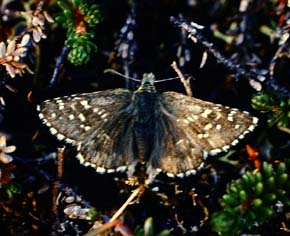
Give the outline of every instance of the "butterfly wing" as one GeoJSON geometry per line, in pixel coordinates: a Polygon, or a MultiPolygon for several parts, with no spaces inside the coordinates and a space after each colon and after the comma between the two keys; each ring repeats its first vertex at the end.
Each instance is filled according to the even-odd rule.
{"type": "Polygon", "coordinates": [[[159,117],[156,121],[156,130],[154,138],[154,143],[153,150],[151,154],[150,159],[147,164],[147,173],[149,176],[149,182],[161,171],[165,171],[169,177],[179,176],[182,177],[184,173],[189,174],[195,173],[198,169],[202,167],[204,160],[204,152],[196,140],[195,140],[188,135],[187,131],[176,122],[176,116],[169,111],[163,107],[159,107],[161,108],[159,117]]]}
{"type": "Polygon", "coordinates": [[[203,161],[207,154],[214,155],[227,150],[232,146],[238,143],[238,140],[243,138],[245,134],[253,130],[256,124],[258,119],[250,115],[246,112],[239,111],[239,109],[231,108],[190,97],[174,92],[166,92],[160,95],[159,107],[161,115],[158,124],[158,128],[159,132],[164,134],[164,138],[158,138],[162,141],[159,141],[162,152],[159,151],[159,159],[153,154],[149,163],[150,167],[158,166],[170,175],[182,175],[182,173],[190,173],[194,172],[202,165],[203,161]],[[157,158],[159,164],[156,164],[157,158]]]}
{"type": "MultiPolygon", "coordinates": [[[[92,93],[68,96],[45,101],[38,108],[40,117],[50,128],[51,133],[55,135],[61,140],[65,140],[77,146],[79,152],[78,157],[83,164],[92,166],[99,172],[125,170],[132,174],[139,157],[135,149],[134,130],[136,111],[132,99],[132,92],[124,89],[117,89],[92,93]]],[[[191,174],[201,167],[208,153],[212,155],[227,150],[246,134],[253,129],[257,122],[257,118],[251,116],[245,112],[204,101],[173,92],[166,92],[158,96],[158,105],[155,118],[156,124],[152,139],[154,140],[150,159],[147,164],[147,173],[154,177],[157,170],[163,170],[171,176],[176,175],[191,174]]]]}
{"type": "Polygon", "coordinates": [[[127,169],[124,167],[134,162],[135,156],[130,145],[123,142],[132,142],[132,137],[130,129],[132,117],[131,105],[132,92],[125,89],[116,89],[84,94],[80,94],[57,98],[45,101],[38,106],[39,116],[50,129],[51,133],[57,136],[57,139],[64,140],[77,146],[78,156],[82,164],[92,166],[99,172],[119,170],[121,171],[127,169]]]}

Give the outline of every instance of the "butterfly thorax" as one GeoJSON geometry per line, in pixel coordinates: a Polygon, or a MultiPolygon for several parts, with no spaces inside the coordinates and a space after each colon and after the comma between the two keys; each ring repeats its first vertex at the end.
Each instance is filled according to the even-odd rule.
{"type": "Polygon", "coordinates": [[[154,75],[150,73],[151,74],[144,74],[140,87],[134,92],[133,99],[135,119],[134,122],[134,136],[136,151],[139,158],[143,163],[148,160],[151,154],[151,151],[154,144],[153,142],[156,126],[155,122],[157,118],[158,114],[158,94],[155,89],[154,84],[154,75]]]}

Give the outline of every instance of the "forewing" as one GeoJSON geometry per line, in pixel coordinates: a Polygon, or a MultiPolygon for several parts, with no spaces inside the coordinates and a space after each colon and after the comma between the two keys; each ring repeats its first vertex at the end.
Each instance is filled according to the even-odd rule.
{"type": "Polygon", "coordinates": [[[132,92],[124,89],[116,89],[84,94],[79,94],[47,100],[42,103],[38,106],[39,115],[45,124],[49,127],[52,134],[56,135],[59,140],[64,140],[77,146],[78,157],[83,164],[92,166],[100,172],[107,170],[112,171],[116,169],[123,170],[125,165],[130,164],[134,158],[134,155],[128,156],[132,149],[121,145],[125,139],[130,140],[132,136],[129,129],[131,118],[131,105],[132,92]]]}
{"type": "Polygon", "coordinates": [[[227,150],[232,146],[237,144],[239,139],[244,138],[245,134],[253,130],[257,123],[257,118],[253,117],[246,112],[239,111],[238,109],[226,107],[221,105],[204,101],[173,92],[166,92],[160,95],[160,110],[163,117],[159,127],[160,130],[164,130],[164,137],[162,147],[163,152],[160,156],[160,168],[169,173],[178,174],[194,172],[202,163],[207,154],[214,155],[227,150]]]}

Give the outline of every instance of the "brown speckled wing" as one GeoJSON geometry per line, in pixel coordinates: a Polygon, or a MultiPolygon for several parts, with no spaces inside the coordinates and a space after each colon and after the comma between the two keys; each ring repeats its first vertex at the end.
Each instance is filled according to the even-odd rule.
{"type": "Polygon", "coordinates": [[[130,123],[132,119],[131,103],[132,95],[131,91],[124,89],[116,89],[84,94],[79,94],[47,100],[42,103],[38,106],[39,116],[46,125],[50,128],[50,132],[60,140],[63,140],[76,146],[78,151],[78,158],[82,164],[93,167],[99,172],[104,172],[123,171],[134,162],[135,156],[130,148],[127,142],[132,142],[132,137],[130,127],[130,123]]]}
{"type": "Polygon", "coordinates": [[[146,152],[137,152],[138,147],[143,147],[143,142],[149,141],[140,139],[138,132],[143,132],[147,128],[142,115],[149,105],[149,100],[142,100],[142,105],[137,105],[138,92],[135,97],[131,91],[123,89],[116,89],[92,93],[73,95],[45,101],[38,106],[39,116],[50,129],[51,133],[56,135],[58,139],[66,141],[76,146],[78,151],[78,157],[82,164],[93,167],[99,172],[127,171],[129,175],[133,174],[137,161],[145,160],[149,177],[153,177],[161,171],[165,172],[170,176],[181,176],[193,174],[202,166],[207,155],[214,155],[227,150],[234,145],[256,126],[257,118],[251,116],[246,112],[193,98],[174,92],[167,92],[156,95],[157,105],[149,109],[154,114],[147,117],[153,117],[151,129],[146,131],[151,139],[149,143],[153,145],[147,150],[151,153],[148,160],[141,154],[146,152]]]}
{"type": "Polygon", "coordinates": [[[160,157],[152,156],[148,168],[155,167],[165,171],[171,176],[175,175],[182,176],[185,174],[195,173],[197,169],[201,167],[208,154],[214,155],[227,150],[238,143],[239,139],[243,139],[246,134],[253,130],[257,123],[258,119],[250,115],[246,112],[239,111],[239,109],[231,108],[190,97],[174,92],[166,92],[160,95],[159,104],[161,116],[158,122],[158,131],[163,134],[162,142],[158,140],[161,151],[156,151],[160,157]]]}

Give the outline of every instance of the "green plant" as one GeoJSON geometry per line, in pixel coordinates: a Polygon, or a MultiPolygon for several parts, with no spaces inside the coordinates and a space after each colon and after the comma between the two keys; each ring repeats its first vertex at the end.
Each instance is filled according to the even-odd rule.
{"type": "Polygon", "coordinates": [[[97,4],[90,4],[84,0],[58,0],[57,2],[58,6],[63,10],[55,19],[65,28],[67,28],[67,38],[64,44],[69,47],[70,51],[68,55],[68,60],[75,65],[82,65],[87,63],[90,59],[90,53],[97,51],[97,45],[93,42],[94,36],[94,29],[101,19],[99,8],[97,4]]]}
{"type": "Polygon", "coordinates": [[[276,168],[271,164],[264,162],[262,166],[261,170],[248,171],[241,176],[241,178],[234,180],[227,186],[226,193],[223,195],[221,204],[223,209],[220,211],[216,212],[212,215],[211,222],[214,230],[224,235],[240,235],[241,232],[250,231],[254,225],[260,225],[274,216],[275,212],[273,208],[278,201],[287,206],[290,206],[289,195],[290,188],[289,177],[289,171],[290,163],[288,159],[286,162],[281,162],[276,168]]]}
{"type": "Polygon", "coordinates": [[[167,229],[165,229],[158,233],[155,233],[154,230],[153,218],[152,217],[148,217],[145,221],[144,226],[137,226],[135,230],[135,234],[133,235],[140,236],[166,236],[170,235],[170,231],[167,229]]]}
{"type": "Polygon", "coordinates": [[[272,125],[277,124],[277,126],[282,127],[289,127],[290,119],[290,99],[280,99],[270,95],[264,92],[260,92],[252,97],[252,107],[255,109],[267,114],[267,121],[269,125],[272,125]]]}
{"type": "Polygon", "coordinates": [[[10,183],[12,184],[8,184],[5,186],[5,190],[7,194],[8,198],[10,198],[10,199],[14,197],[16,195],[18,195],[22,193],[22,189],[20,185],[15,183],[10,183]]]}

